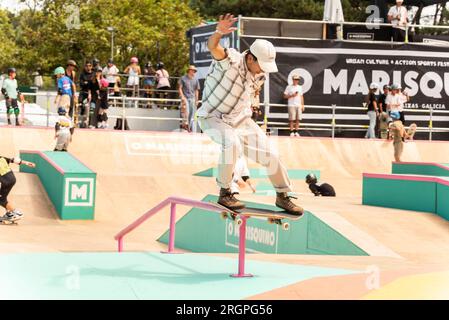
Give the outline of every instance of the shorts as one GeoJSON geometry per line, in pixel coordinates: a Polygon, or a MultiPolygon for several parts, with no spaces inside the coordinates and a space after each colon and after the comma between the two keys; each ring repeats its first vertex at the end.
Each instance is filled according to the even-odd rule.
{"type": "Polygon", "coordinates": [[[71,135],[70,131],[64,130],[63,132],[62,130],[58,132],[57,136],[57,140],[55,148],[55,150],[61,151],[65,150],[66,151],[70,142],[71,136],[71,135]]]}
{"type": "Polygon", "coordinates": [[[288,110],[289,118],[290,121],[301,120],[302,120],[302,108],[299,106],[288,106],[288,110]]]}
{"type": "Polygon", "coordinates": [[[70,108],[72,99],[69,95],[62,95],[59,102],[59,107],[62,107],[68,109],[70,108]]]}
{"type": "Polygon", "coordinates": [[[155,86],[155,80],[153,79],[145,79],[144,81],[144,85],[147,86],[155,86]]]}
{"type": "Polygon", "coordinates": [[[394,149],[394,155],[395,157],[399,157],[401,156],[403,152],[404,144],[401,140],[400,142],[395,142],[393,143],[394,149]]]}
{"type": "Polygon", "coordinates": [[[10,101],[6,100],[6,104],[7,112],[8,114],[12,114],[14,110],[12,109],[19,110],[18,102],[17,99],[11,99],[10,101]]]}

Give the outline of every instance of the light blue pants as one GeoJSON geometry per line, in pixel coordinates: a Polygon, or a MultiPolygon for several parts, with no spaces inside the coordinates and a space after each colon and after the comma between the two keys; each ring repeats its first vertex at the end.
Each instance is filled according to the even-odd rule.
{"type": "Polygon", "coordinates": [[[197,130],[197,126],[195,120],[195,114],[197,110],[196,99],[194,98],[189,98],[188,100],[187,98],[187,103],[188,121],[189,127],[192,132],[196,132],[197,130]]]}
{"type": "Polygon", "coordinates": [[[370,119],[369,127],[365,136],[365,138],[373,139],[376,138],[375,133],[375,129],[377,117],[377,115],[375,111],[369,111],[368,113],[369,121],[370,119]]]}

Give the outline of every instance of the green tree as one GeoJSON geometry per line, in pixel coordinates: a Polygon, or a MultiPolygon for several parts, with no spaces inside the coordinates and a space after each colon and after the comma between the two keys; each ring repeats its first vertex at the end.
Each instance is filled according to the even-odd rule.
{"type": "MultiPolygon", "coordinates": [[[[249,17],[261,17],[278,18],[295,19],[318,20],[323,20],[324,0],[229,0],[190,0],[191,6],[207,19],[215,19],[221,14],[228,12],[249,17]]],[[[346,21],[364,21],[367,15],[364,11],[371,1],[361,0],[341,0],[346,21]]]]}
{"type": "Polygon", "coordinates": [[[187,0],[173,0],[169,1],[151,0],[28,0],[29,8],[18,13],[13,22],[17,37],[16,42],[19,48],[18,66],[29,75],[38,67],[42,68],[44,73],[49,74],[59,65],[65,66],[67,59],[74,59],[81,65],[86,61],[95,57],[99,59],[103,65],[110,56],[110,43],[111,35],[107,28],[111,26],[115,28],[115,50],[114,59],[119,67],[123,69],[132,56],[137,56],[142,63],[150,61],[156,64],[159,52],[160,59],[165,62],[168,70],[173,74],[180,74],[188,64],[189,44],[185,34],[188,29],[198,24],[201,20],[197,12],[190,8],[187,0]]]}
{"type": "Polygon", "coordinates": [[[14,58],[17,53],[17,48],[15,42],[15,34],[8,11],[0,10],[0,69],[2,72],[6,72],[6,69],[11,66],[14,66],[15,60],[14,58]]]}

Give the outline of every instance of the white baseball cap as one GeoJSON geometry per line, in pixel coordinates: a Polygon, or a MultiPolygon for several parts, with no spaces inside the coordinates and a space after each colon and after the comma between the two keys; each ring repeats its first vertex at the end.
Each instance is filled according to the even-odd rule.
{"type": "Polygon", "coordinates": [[[371,83],[370,85],[370,89],[378,89],[378,87],[379,87],[377,83],[371,83]]]}
{"type": "Polygon", "coordinates": [[[275,61],[276,55],[276,51],[272,43],[266,40],[260,39],[256,39],[250,48],[251,53],[257,58],[257,61],[264,72],[268,73],[279,72],[275,61]]]}

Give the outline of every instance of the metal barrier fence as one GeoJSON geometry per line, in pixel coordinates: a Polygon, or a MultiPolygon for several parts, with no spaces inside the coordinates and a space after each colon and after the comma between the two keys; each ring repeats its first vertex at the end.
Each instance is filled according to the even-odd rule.
{"type": "MultiPolygon", "coordinates": [[[[301,122],[301,128],[312,131],[330,131],[330,136],[334,138],[337,130],[342,128],[344,131],[359,130],[366,130],[368,125],[338,123],[339,117],[338,111],[342,110],[346,111],[351,110],[358,111],[358,112],[367,110],[361,107],[339,106],[334,104],[330,106],[306,105],[306,110],[329,110],[330,112],[326,114],[318,114],[323,118],[316,118],[320,120],[329,120],[328,122],[320,123],[315,123],[301,122]]],[[[150,103],[156,103],[166,99],[178,106],[182,103],[180,99],[169,99],[147,98],[120,96],[110,96],[111,105],[121,109],[121,115],[111,115],[110,118],[126,120],[130,119],[166,121],[182,121],[182,117],[162,117],[140,116],[133,116],[126,113],[131,108],[139,108],[139,102],[150,103]]],[[[407,115],[413,114],[426,115],[428,127],[418,127],[418,132],[424,132],[429,133],[429,140],[432,140],[433,133],[438,132],[449,132],[449,127],[434,126],[434,122],[449,122],[449,110],[437,110],[430,108],[429,110],[415,109],[404,109],[407,115]],[[443,116],[437,116],[438,113],[443,116]]],[[[56,92],[47,92],[45,93],[25,93],[24,96],[40,96],[45,98],[45,112],[41,113],[26,113],[29,115],[41,117],[45,117],[46,127],[50,126],[51,108],[51,99],[56,97],[56,92]]],[[[268,118],[274,114],[287,115],[287,111],[284,113],[270,113],[271,108],[288,108],[287,104],[264,104],[265,114],[268,118]]],[[[269,129],[282,130],[288,129],[288,122],[268,121],[266,123],[269,129]]],[[[122,130],[125,130],[125,121],[122,121],[122,130]]],[[[264,121],[259,121],[258,124],[264,124],[264,121]]],[[[363,113],[357,115],[363,118],[363,113]]],[[[369,118],[366,118],[367,123],[369,118]]]]}
{"type": "MultiPolygon", "coordinates": [[[[323,114],[323,119],[329,118],[330,115],[330,123],[313,123],[301,122],[301,128],[314,131],[320,130],[321,131],[331,131],[331,137],[334,138],[337,129],[342,128],[348,131],[356,129],[358,130],[362,129],[364,130],[368,129],[369,125],[343,124],[337,123],[338,115],[337,110],[342,110],[367,111],[367,109],[359,107],[339,106],[334,104],[330,106],[305,105],[306,110],[331,110],[330,114],[323,114]]],[[[445,122],[449,123],[449,110],[436,110],[431,107],[427,110],[419,109],[404,109],[405,114],[420,114],[429,115],[427,120],[429,126],[425,127],[419,127],[417,131],[429,133],[429,140],[432,140],[433,133],[438,132],[449,132],[449,127],[439,127],[434,126],[434,122],[445,122]],[[436,114],[442,114],[445,119],[441,119],[441,117],[436,118],[436,114]]],[[[269,129],[284,130],[288,129],[288,122],[266,121],[269,129]]],[[[268,118],[274,114],[269,112],[272,107],[277,108],[288,108],[287,104],[265,104],[265,113],[268,118]]],[[[258,124],[263,124],[263,121],[259,121],[258,124]]],[[[361,113],[359,116],[363,116],[361,113]]]]}

